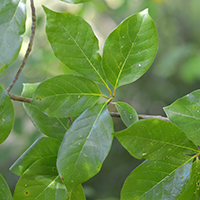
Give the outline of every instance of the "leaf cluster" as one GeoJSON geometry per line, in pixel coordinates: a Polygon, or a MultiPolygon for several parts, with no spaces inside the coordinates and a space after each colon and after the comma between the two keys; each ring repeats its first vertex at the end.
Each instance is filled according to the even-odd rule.
{"type": "MultiPolygon", "coordinates": [[[[118,87],[135,82],[149,69],[156,55],[158,47],[158,35],[156,26],[146,9],[127,18],[112,31],[105,41],[101,55],[99,51],[98,40],[90,25],[80,17],[69,13],[61,13],[55,12],[43,6],[46,16],[46,34],[55,55],[62,63],[75,72],[74,74],[64,74],[50,78],[40,83],[24,84],[22,95],[21,99],[26,98],[32,99],[30,103],[23,103],[24,109],[34,125],[44,136],[36,140],[11,167],[11,171],[20,177],[15,189],[13,198],[4,179],[0,176],[0,193],[1,199],[53,199],[82,200],[86,198],[81,184],[90,179],[100,171],[112,145],[113,137],[117,138],[124,148],[134,157],[138,159],[146,159],[127,178],[121,191],[121,199],[127,200],[140,199],[199,199],[199,158],[200,152],[198,148],[200,141],[198,136],[199,132],[200,107],[199,98],[200,94],[199,89],[178,100],[164,109],[170,122],[155,118],[141,120],[134,108],[125,102],[113,102],[118,87]],[[111,115],[108,109],[108,104],[114,104],[118,113],[126,127],[123,131],[115,132],[111,115]],[[107,89],[109,96],[101,92],[99,85],[107,89]]],[[[8,1],[0,2],[0,31],[2,36],[0,40],[0,72],[11,65],[16,58],[19,52],[25,28],[26,15],[25,8],[25,0],[8,1]]],[[[0,143],[3,143],[10,133],[14,122],[14,109],[9,92],[0,85],[0,143]]],[[[62,0],[67,3],[84,3],[92,0],[62,0]]]]}

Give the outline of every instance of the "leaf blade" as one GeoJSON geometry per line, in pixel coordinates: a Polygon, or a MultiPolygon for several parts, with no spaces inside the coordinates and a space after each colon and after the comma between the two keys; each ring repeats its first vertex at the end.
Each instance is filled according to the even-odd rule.
{"type": "Polygon", "coordinates": [[[55,139],[46,137],[43,137],[38,139],[19,157],[11,167],[10,170],[14,173],[20,176],[34,163],[38,161],[43,158],[48,158],[57,155],[58,149],[60,145],[60,142],[55,139]]]}
{"type": "MultiPolygon", "coordinates": [[[[169,122],[157,119],[149,119],[145,120],[142,120],[135,123],[128,128],[123,131],[118,132],[113,134],[120,142],[129,152],[133,156],[139,159],[143,158],[150,160],[156,160],[163,159],[163,156],[167,155],[169,159],[170,158],[176,158],[180,157],[180,151],[182,158],[187,157],[187,154],[193,154],[199,151],[195,144],[186,137],[184,132],[183,132],[176,126],[169,122]]],[[[178,158],[177,161],[178,163],[178,158]]]]}
{"type": "Polygon", "coordinates": [[[0,74],[3,70],[3,69],[11,65],[17,56],[19,52],[21,46],[22,40],[22,35],[24,34],[25,30],[26,11],[25,6],[26,1],[24,0],[19,0],[15,1],[11,1],[3,6],[0,11],[0,36],[1,34],[0,41],[0,74]]]}
{"type": "Polygon", "coordinates": [[[0,175],[0,199],[12,200],[13,199],[11,193],[11,192],[8,185],[7,184],[5,180],[1,174],[0,175]]]}
{"type": "Polygon", "coordinates": [[[77,185],[87,180],[93,176],[98,173],[104,160],[109,152],[112,141],[112,137],[111,133],[113,129],[112,121],[107,109],[105,108],[106,104],[105,102],[104,104],[95,106],[85,111],[82,115],[78,117],[70,128],[67,132],[59,149],[57,162],[58,170],[60,175],[63,179],[66,186],[68,190],[72,189],[77,185]]]}
{"type": "Polygon", "coordinates": [[[176,124],[179,128],[183,130],[188,138],[193,141],[196,145],[200,145],[200,141],[199,137],[200,131],[200,107],[199,103],[200,95],[200,90],[197,90],[177,100],[172,104],[171,105],[164,108],[164,110],[166,114],[172,123],[176,124]]]}
{"type": "Polygon", "coordinates": [[[155,24],[154,23],[148,14],[147,9],[139,13],[134,14],[122,22],[108,37],[105,42],[103,52],[102,63],[103,67],[106,77],[115,89],[120,86],[131,83],[141,77],[147,70],[150,66],[154,59],[157,51],[158,45],[158,36],[155,24]]]}
{"type": "Polygon", "coordinates": [[[12,129],[14,122],[14,108],[12,103],[6,92],[3,88],[4,87],[0,86],[0,144],[4,142],[8,136],[12,129]]]}
{"type": "Polygon", "coordinates": [[[71,75],[60,75],[49,79],[43,82],[39,85],[34,93],[32,102],[31,103],[36,106],[40,109],[46,114],[50,116],[55,117],[63,118],[76,116],[80,114],[85,110],[90,107],[94,105],[101,95],[101,93],[97,85],[92,81],[86,78],[81,76],[71,75]]]}
{"type": "Polygon", "coordinates": [[[121,102],[117,102],[116,104],[115,102],[115,105],[119,113],[122,120],[127,127],[128,127],[135,122],[138,121],[138,117],[137,113],[134,108],[129,105],[129,104],[121,102]]]}
{"type": "Polygon", "coordinates": [[[174,171],[173,167],[170,162],[167,165],[161,161],[154,161],[146,160],[134,170],[131,173],[125,181],[121,193],[121,199],[124,200],[140,199],[141,200],[154,200],[167,199],[176,200],[181,193],[184,188],[185,184],[187,184],[190,174],[192,164],[192,160],[190,158],[185,164],[181,166],[176,166],[178,167],[176,171],[174,171]],[[173,186],[176,185],[176,187],[173,186]]]}
{"type": "Polygon", "coordinates": [[[101,67],[101,57],[99,53],[98,41],[91,28],[83,19],[77,16],[67,13],[57,13],[50,10],[44,7],[47,17],[47,23],[46,30],[49,42],[50,42],[55,55],[60,60],[67,66],[71,69],[93,80],[101,83],[107,86],[104,73],[101,67]],[[84,33],[83,35],[80,33],[84,33]]]}

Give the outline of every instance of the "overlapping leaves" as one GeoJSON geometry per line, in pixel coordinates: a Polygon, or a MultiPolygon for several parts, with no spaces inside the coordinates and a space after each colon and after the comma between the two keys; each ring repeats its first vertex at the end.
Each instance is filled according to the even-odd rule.
{"type": "Polygon", "coordinates": [[[122,193],[122,199],[132,199],[136,198],[147,199],[159,199],[161,194],[157,193],[159,198],[151,195],[155,194],[151,190],[157,190],[157,187],[161,188],[160,184],[163,184],[163,181],[171,174],[177,170],[182,166],[188,162],[192,161],[194,157],[188,156],[190,154],[195,154],[199,151],[197,147],[189,140],[188,140],[183,131],[182,131],[176,126],[168,122],[156,119],[151,119],[147,120],[142,120],[135,123],[128,128],[123,131],[114,134],[125,148],[129,151],[130,154],[139,159],[144,158],[149,160],[142,165],[134,171],[132,173],[128,178],[126,183],[123,188],[122,193]]]}
{"type": "Polygon", "coordinates": [[[6,67],[7,67],[12,64],[12,63],[17,56],[19,52],[21,46],[22,40],[22,35],[24,34],[25,28],[26,11],[25,8],[26,0],[18,0],[14,1],[6,2],[8,4],[3,4],[3,6],[0,10],[0,62],[0,72],[6,67]]]}
{"type": "MultiPolygon", "coordinates": [[[[64,135],[69,126],[69,122],[68,118],[65,118],[51,117],[45,114],[37,107],[33,105],[28,103],[24,103],[24,108],[26,112],[30,118],[35,127],[42,133],[50,137],[52,137],[59,140],[60,141],[62,141],[64,135]]],[[[23,93],[22,91],[22,96],[29,97],[27,98],[32,98],[33,94],[39,83],[34,83],[36,84],[24,84],[23,93]]]]}

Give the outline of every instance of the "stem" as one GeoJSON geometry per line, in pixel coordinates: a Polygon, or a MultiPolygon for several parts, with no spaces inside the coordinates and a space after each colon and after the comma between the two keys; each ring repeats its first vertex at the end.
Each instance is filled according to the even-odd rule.
{"type": "Polygon", "coordinates": [[[26,53],[22,62],[12,82],[7,89],[7,93],[11,92],[10,91],[13,87],[18,79],[27,60],[32,49],[35,32],[36,26],[36,17],[34,4],[33,0],[30,0],[30,4],[32,15],[32,21],[31,34],[29,43],[28,47],[26,51],[26,53]]]}
{"type": "Polygon", "coordinates": [[[28,103],[30,103],[32,99],[30,98],[28,98],[20,96],[9,94],[7,95],[11,98],[10,99],[17,101],[28,103]]]}
{"type": "MultiPolygon", "coordinates": [[[[138,115],[138,118],[141,119],[150,119],[154,118],[166,121],[170,122],[170,120],[166,117],[161,116],[147,115],[138,115]]],[[[110,115],[113,117],[120,117],[120,114],[117,112],[110,112],[110,115]]]]}

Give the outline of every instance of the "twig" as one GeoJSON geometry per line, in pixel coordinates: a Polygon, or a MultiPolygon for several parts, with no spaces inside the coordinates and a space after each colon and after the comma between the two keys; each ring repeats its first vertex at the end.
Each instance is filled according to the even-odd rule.
{"type": "Polygon", "coordinates": [[[11,99],[15,101],[19,101],[27,103],[30,103],[32,99],[30,98],[28,98],[20,96],[9,94],[8,95],[10,98],[11,99]]]}
{"type": "MultiPolygon", "coordinates": [[[[149,115],[138,115],[138,118],[141,119],[150,119],[154,118],[162,120],[167,121],[169,122],[170,120],[166,117],[159,116],[149,115]]],[[[120,114],[117,112],[110,112],[110,115],[113,117],[120,117],[120,114]]]]}
{"type": "Polygon", "coordinates": [[[32,49],[35,32],[36,26],[36,17],[34,4],[33,0],[30,0],[32,16],[32,21],[31,34],[29,43],[28,47],[26,51],[26,53],[22,62],[19,69],[18,70],[12,82],[7,89],[7,92],[8,94],[18,79],[20,74],[21,73],[24,66],[27,60],[32,49]]]}

